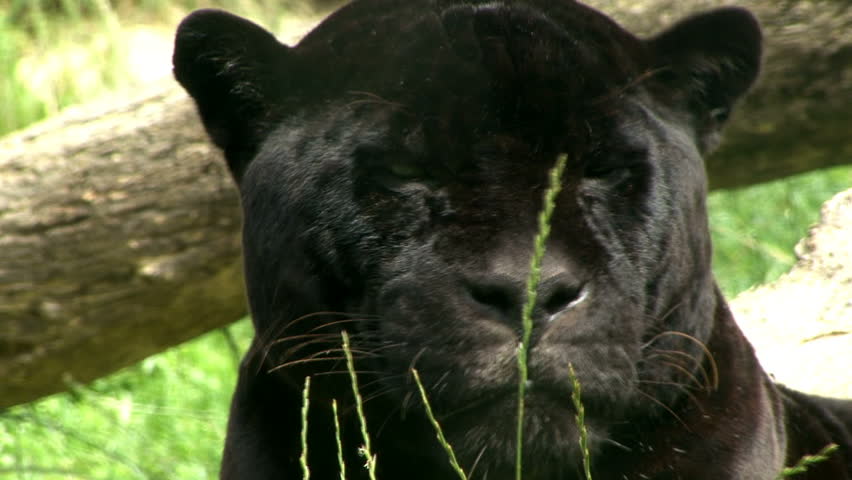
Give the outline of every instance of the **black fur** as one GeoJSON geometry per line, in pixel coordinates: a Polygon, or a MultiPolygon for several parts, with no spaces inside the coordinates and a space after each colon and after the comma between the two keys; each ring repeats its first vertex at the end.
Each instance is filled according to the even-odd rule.
{"type": "Polygon", "coordinates": [[[312,479],[337,479],[330,401],[341,401],[345,453],[351,478],[367,478],[357,451],[361,443],[340,343],[340,330],[351,333],[381,479],[442,479],[454,476],[425,416],[409,372],[417,367],[447,436],[472,479],[513,479],[518,340],[525,281],[547,172],[561,152],[570,158],[552,225],[534,317],[524,451],[525,479],[579,480],[582,471],[567,368],[573,363],[582,384],[594,479],[774,479],[782,468],[834,441],[841,449],[798,479],[851,479],[851,403],[811,397],[774,385],[761,368],[718,291],[711,273],[703,156],[712,150],[731,109],[758,76],[762,40],[756,20],[742,8],[724,8],[686,19],[649,40],[638,39],[598,12],[570,0],[357,0],[330,16],[295,47],[282,46],[262,28],[218,10],[192,13],[178,28],[174,61],[176,78],[189,91],[213,140],[223,149],[242,194],[246,280],[257,336],[242,365],[232,409],[222,469],[223,480],[299,479],[301,387],[306,374],[313,378],[309,439],[312,479]]]}

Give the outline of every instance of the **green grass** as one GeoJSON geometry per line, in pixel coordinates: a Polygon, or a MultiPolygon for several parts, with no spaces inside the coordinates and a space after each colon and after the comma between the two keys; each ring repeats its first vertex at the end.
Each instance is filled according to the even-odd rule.
{"type": "MultiPolygon", "coordinates": [[[[237,358],[222,332],[213,332],[86,386],[27,405],[12,408],[0,414],[0,480],[135,479],[191,480],[216,478],[230,397],[235,381],[237,358]]],[[[120,40],[135,22],[174,26],[184,12],[202,4],[222,6],[255,18],[276,18],[286,2],[255,2],[243,0],[195,1],[131,0],[0,0],[0,129],[0,134],[16,130],[68,106],[120,87],[135,86],[126,73],[126,50],[120,40]]],[[[711,228],[715,244],[714,267],[725,294],[732,295],[753,285],[769,282],[788,269],[794,261],[793,246],[817,220],[819,206],[831,195],[852,185],[852,167],[842,167],[730,192],[716,192],[710,196],[711,228]]],[[[231,327],[241,352],[252,336],[250,324],[244,320],[231,327]]]]}
{"type": "Polygon", "coordinates": [[[592,480],[590,452],[588,446],[588,434],[585,422],[585,409],[582,400],[582,386],[577,377],[572,363],[568,363],[568,374],[572,384],[573,390],[571,395],[571,399],[576,412],[575,421],[578,427],[579,436],[578,440],[581,451],[585,480],[592,480]]]}
{"type": "Polygon", "coordinates": [[[546,243],[550,232],[551,220],[555,207],[555,200],[562,187],[561,179],[568,160],[567,154],[563,153],[557,157],[555,165],[549,172],[549,183],[543,197],[543,207],[538,216],[538,229],[534,242],[534,250],[530,263],[529,273],[526,283],[526,296],[522,311],[522,324],[523,332],[521,341],[517,348],[517,359],[519,375],[518,383],[516,427],[516,464],[515,476],[516,480],[521,480],[523,471],[522,458],[522,452],[525,411],[525,398],[528,379],[528,371],[527,358],[533,326],[532,314],[535,306],[541,271],[541,263],[544,257],[546,243]]]}
{"type": "Polygon", "coordinates": [[[339,421],[339,416],[337,404],[337,399],[332,399],[332,407],[334,423],[336,449],[339,475],[340,480],[346,480],[346,467],[343,453],[343,449],[341,437],[341,429],[339,421]]]}
{"type": "Polygon", "coordinates": [[[342,337],[342,345],[346,359],[347,367],[350,377],[352,390],[355,398],[357,415],[359,419],[362,438],[364,443],[358,450],[365,459],[365,466],[369,472],[369,476],[371,480],[376,480],[376,466],[377,458],[371,446],[371,437],[369,436],[367,423],[363,408],[363,399],[359,390],[356,371],[354,365],[353,357],[347,332],[345,330],[341,333],[342,337]]]}
{"type": "MultiPolygon", "coordinates": [[[[182,17],[193,9],[203,7],[219,7],[250,18],[284,20],[288,12],[300,9],[298,0],[0,0],[0,100],[0,135],[14,131],[58,112],[64,108],[118,89],[133,90],[144,82],[132,74],[134,65],[131,59],[128,42],[135,28],[157,28],[168,36],[182,17]]],[[[282,23],[269,22],[266,26],[280,31],[282,23]]]]}
{"type": "Polygon", "coordinates": [[[13,102],[0,102],[0,134],[15,130],[55,113],[67,106],[104,93],[118,86],[123,72],[128,70],[127,57],[123,42],[117,40],[120,30],[117,12],[104,0],[67,0],[57,1],[35,0],[0,0],[0,77],[0,90],[5,98],[14,99],[13,102]]]}
{"type": "Polygon", "coordinates": [[[306,376],[304,383],[301,416],[301,442],[302,448],[300,458],[300,464],[302,468],[302,480],[309,480],[310,476],[310,471],[308,463],[308,432],[309,420],[308,422],[310,402],[309,400],[310,390],[310,384],[311,376],[306,376]]]}
{"type": "Polygon", "coordinates": [[[753,286],[769,282],[776,279],[793,265],[796,259],[793,248],[799,240],[807,235],[808,229],[819,220],[819,207],[834,194],[852,187],[852,167],[847,166],[808,173],[734,191],[715,192],[710,195],[709,202],[711,232],[714,244],[713,269],[724,293],[730,297],[753,286]]]}
{"type": "MultiPolygon", "coordinates": [[[[238,359],[222,331],[215,331],[183,346],[171,349],[85,387],[79,387],[71,394],[59,394],[32,404],[12,408],[0,416],[0,478],[13,480],[98,479],[150,479],[191,480],[216,478],[227,417],[229,398],[235,384],[238,359]]],[[[247,347],[251,328],[246,320],[232,326],[240,352],[247,347]]]]}
{"type": "Polygon", "coordinates": [[[836,452],[840,447],[836,444],[829,444],[820,451],[812,455],[805,455],[793,466],[784,468],[777,478],[779,479],[783,479],[795,476],[806,472],[811,466],[828,460],[831,455],[836,452]]]}
{"type": "Polygon", "coordinates": [[[442,427],[434,414],[428,396],[420,378],[419,373],[416,369],[412,368],[411,371],[425,408],[425,412],[436,433],[437,440],[444,449],[448,457],[448,460],[455,473],[459,476],[460,480],[467,480],[467,476],[463,469],[459,464],[453,448],[444,435],[442,427]]]}

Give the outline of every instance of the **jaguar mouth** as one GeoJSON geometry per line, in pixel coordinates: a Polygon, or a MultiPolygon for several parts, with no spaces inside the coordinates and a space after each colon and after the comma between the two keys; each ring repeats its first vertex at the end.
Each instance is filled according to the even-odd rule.
{"type": "MultiPolygon", "coordinates": [[[[445,411],[439,414],[439,419],[450,422],[463,418],[491,418],[491,413],[496,412],[505,417],[515,419],[517,412],[519,394],[517,385],[508,385],[485,394],[480,394],[475,399],[466,400],[460,404],[443,406],[445,411]]],[[[525,392],[524,401],[527,416],[534,416],[539,412],[546,412],[548,417],[561,417],[569,414],[571,419],[577,413],[570,393],[561,388],[545,385],[537,385],[533,383],[525,392]]]]}

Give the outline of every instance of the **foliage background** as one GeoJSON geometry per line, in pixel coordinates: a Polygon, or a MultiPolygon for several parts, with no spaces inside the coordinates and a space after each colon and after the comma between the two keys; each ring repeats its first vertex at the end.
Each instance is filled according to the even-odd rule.
{"type": "MultiPolygon", "coordinates": [[[[248,320],[243,319],[228,328],[208,334],[88,385],[76,385],[69,379],[70,392],[0,412],[0,479],[21,480],[93,479],[167,479],[172,480],[216,478],[229,401],[240,353],[247,347],[252,332],[248,320]]],[[[224,0],[205,2],[189,0],[0,0],[0,135],[18,129],[67,107],[113,91],[128,91],[168,74],[169,45],[174,27],[190,9],[214,5],[254,19],[280,33],[289,19],[310,14],[298,1],[224,0]]],[[[839,167],[733,191],[715,192],[710,196],[711,226],[715,247],[714,268],[724,292],[729,296],[778,277],[796,261],[792,248],[818,218],[819,206],[835,193],[852,186],[852,167],[839,167]]]]}

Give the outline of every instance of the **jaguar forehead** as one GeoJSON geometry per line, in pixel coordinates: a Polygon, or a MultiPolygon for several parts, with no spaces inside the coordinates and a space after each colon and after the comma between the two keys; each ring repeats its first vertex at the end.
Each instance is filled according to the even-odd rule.
{"type": "MultiPolygon", "coordinates": [[[[405,4],[392,0],[381,2],[353,2],[334,14],[303,39],[295,49],[300,62],[312,78],[324,78],[322,83],[309,85],[310,93],[352,91],[368,92],[384,99],[408,104],[423,100],[428,107],[436,99],[461,90],[468,96],[485,88],[508,87],[517,82],[540,82],[536,89],[563,93],[581,90],[586,97],[589,90],[622,83],[642,69],[643,43],[597,11],[575,2],[555,2],[540,0],[518,2],[446,1],[405,4]]],[[[553,95],[540,95],[541,100],[553,95]]]]}

